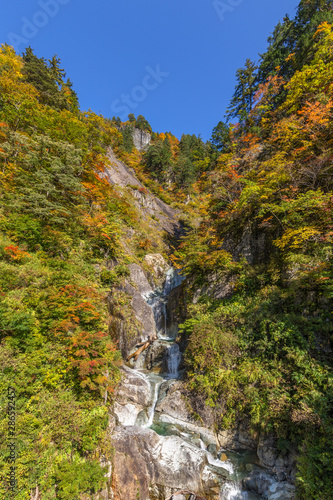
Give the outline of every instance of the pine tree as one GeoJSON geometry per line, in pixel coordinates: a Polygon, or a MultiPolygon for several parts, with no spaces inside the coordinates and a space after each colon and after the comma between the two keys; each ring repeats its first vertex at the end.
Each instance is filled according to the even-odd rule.
{"type": "Polygon", "coordinates": [[[314,53],[313,36],[320,24],[325,21],[329,23],[333,23],[333,0],[301,0],[296,13],[294,20],[292,20],[287,16],[283,19],[283,23],[278,23],[272,34],[268,39],[268,50],[263,54],[261,54],[261,60],[258,78],[260,83],[264,83],[268,77],[277,74],[281,75],[285,80],[289,80],[296,71],[301,69],[304,64],[308,64],[313,57],[314,53]]]}
{"type": "Polygon", "coordinates": [[[150,133],[152,133],[152,129],[148,121],[142,115],[138,115],[138,116],[135,123],[135,127],[141,130],[146,131],[150,133]]]}
{"type": "Polygon", "coordinates": [[[122,132],[123,140],[123,147],[126,152],[131,153],[134,147],[133,134],[133,127],[131,126],[127,126],[129,127],[125,127],[121,132],[122,132]]]}
{"type": "Polygon", "coordinates": [[[223,153],[227,152],[230,148],[231,144],[230,133],[230,126],[221,120],[213,130],[212,133],[211,141],[214,147],[218,150],[223,153]]]}
{"type": "Polygon", "coordinates": [[[172,152],[169,140],[167,138],[164,140],[159,140],[157,141],[149,147],[144,157],[144,161],[147,169],[152,175],[160,180],[165,181],[167,177],[169,172],[172,159],[172,152]]]}
{"type": "Polygon", "coordinates": [[[47,61],[43,58],[38,58],[29,46],[23,55],[24,66],[23,71],[26,81],[34,85],[40,94],[40,98],[41,102],[57,109],[67,109],[78,110],[78,99],[76,94],[73,90],[71,81],[68,79],[65,84],[64,80],[66,73],[60,66],[60,60],[55,54],[51,60],[47,61]]]}
{"type": "Polygon", "coordinates": [[[257,80],[257,65],[249,59],[247,59],[244,68],[239,68],[236,73],[237,84],[226,115],[227,120],[234,118],[238,118],[239,122],[242,126],[246,126],[248,122],[248,117],[252,107],[255,93],[258,87],[257,80]]]}

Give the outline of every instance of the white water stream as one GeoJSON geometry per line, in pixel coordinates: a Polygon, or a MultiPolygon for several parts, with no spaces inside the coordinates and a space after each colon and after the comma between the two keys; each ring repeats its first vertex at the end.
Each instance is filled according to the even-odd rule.
{"type": "MultiPolygon", "coordinates": [[[[170,292],[175,288],[180,285],[183,279],[173,268],[170,268],[166,275],[165,283],[162,291],[157,291],[144,296],[145,299],[152,309],[154,314],[158,339],[174,342],[167,349],[166,358],[167,372],[162,377],[153,373],[144,373],[138,370],[133,370],[139,375],[149,381],[151,386],[152,398],[152,403],[147,413],[147,421],[141,424],[142,427],[148,428],[154,426],[154,421],[155,409],[159,399],[159,393],[161,385],[164,381],[179,378],[179,368],[182,356],[179,346],[175,341],[174,336],[169,336],[168,333],[167,303],[170,292]]],[[[248,496],[248,493],[241,491],[240,484],[235,474],[235,468],[233,464],[230,460],[222,461],[216,458],[207,451],[207,446],[200,438],[196,445],[193,436],[193,431],[189,430],[189,432],[178,432],[177,435],[181,437],[186,442],[196,446],[206,453],[207,463],[213,467],[226,470],[229,472],[231,479],[222,484],[219,496],[220,500],[248,500],[259,497],[248,496]]],[[[164,424],[169,432],[172,434],[172,427],[175,427],[170,424],[164,424]]]]}
{"type": "Polygon", "coordinates": [[[160,387],[163,382],[163,378],[161,381],[156,381],[154,386],[154,390],[153,401],[148,413],[148,423],[144,426],[148,428],[151,427],[153,424],[154,416],[156,405],[158,400],[159,390],[160,387]]]}

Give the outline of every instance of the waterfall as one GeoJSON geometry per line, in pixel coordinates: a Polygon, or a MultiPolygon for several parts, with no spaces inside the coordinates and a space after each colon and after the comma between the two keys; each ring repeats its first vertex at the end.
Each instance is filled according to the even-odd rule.
{"type": "Polygon", "coordinates": [[[163,295],[168,296],[172,290],[181,284],[184,280],[184,279],[177,271],[177,270],[172,267],[168,270],[166,274],[166,278],[163,291],[163,295]]]}
{"type": "Polygon", "coordinates": [[[160,385],[163,383],[163,379],[160,380],[155,382],[154,391],[153,401],[150,409],[148,417],[148,421],[146,425],[144,427],[150,428],[149,427],[153,424],[155,409],[158,399],[160,385]]]}
{"type": "Polygon", "coordinates": [[[165,281],[163,289],[158,289],[153,292],[149,294],[143,294],[143,296],[147,302],[151,307],[153,311],[156,325],[156,329],[158,337],[162,339],[169,339],[167,329],[167,305],[168,297],[172,290],[181,284],[184,279],[174,268],[170,268],[167,272],[165,281]]]}
{"type": "Polygon", "coordinates": [[[181,354],[179,349],[179,345],[175,342],[173,345],[168,348],[167,355],[168,379],[169,378],[177,378],[179,375],[179,371],[178,371],[181,359],[181,354]]]}
{"type": "MultiPolygon", "coordinates": [[[[159,402],[163,401],[169,388],[175,383],[174,379],[180,379],[179,368],[182,357],[179,345],[171,335],[171,329],[167,330],[167,312],[168,298],[173,289],[181,284],[183,279],[175,269],[171,268],[167,271],[164,286],[143,296],[153,311],[156,325],[156,329],[159,339],[168,341],[173,343],[160,342],[166,350],[166,372],[163,376],[152,373],[141,373],[137,370],[133,370],[141,377],[146,377],[150,384],[151,396],[149,407],[145,409],[144,415],[137,419],[135,425],[145,428],[150,428],[159,434],[162,430],[161,436],[179,436],[187,446],[197,447],[202,460],[211,469],[211,473],[217,475],[221,474],[221,482],[219,500],[249,500],[253,498],[252,493],[241,492],[241,484],[231,460],[221,461],[209,452],[206,445],[202,439],[197,437],[197,433],[192,430],[187,432],[168,421],[159,420],[164,410],[158,407],[159,402]],[[160,391],[161,385],[168,380],[162,391],[160,391]],[[230,474],[229,479],[225,479],[225,472],[230,474]],[[156,413],[156,407],[158,411],[158,417],[156,413]]],[[[134,406],[129,403],[129,411],[134,406]]]]}
{"type": "Polygon", "coordinates": [[[219,496],[220,500],[245,500],[249,499],[249,496],[247,492],[242,491],[239,484],[235,481],[228,481],[221,488],[219,496]]]}

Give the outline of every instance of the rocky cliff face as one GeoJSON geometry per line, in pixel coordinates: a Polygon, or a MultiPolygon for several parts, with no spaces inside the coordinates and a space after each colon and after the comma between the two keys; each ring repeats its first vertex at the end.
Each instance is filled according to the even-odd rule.
{"type": "Polygon", "coordinates": [[[108,156],[110,164],[101,175],[112,185],[124,188],[128,188],[136,200],[136,205],[137,209],[141,215],[143,221],[149,223],[154,231],[163,230],[171,236],[176,236],[182,233],[182,227],[178,219],[181,214],[155,196],[136,178],[134,170],[116,158],[110,147],[108,156]]]}
{"type": "Polygon", "coordinates": [[[134,144],[134,145],[139,151],[147,149],[149,147],[151,140],[151,134],[145,131],[135,128],[134,127],[132,135],[134,144]]]}

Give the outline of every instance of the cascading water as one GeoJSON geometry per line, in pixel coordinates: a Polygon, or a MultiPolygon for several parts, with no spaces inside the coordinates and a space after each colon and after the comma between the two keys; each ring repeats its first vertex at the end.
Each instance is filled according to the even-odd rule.
{"type": "Polygon", "coordinates": [[[227,481],[222,487],[220,493],[220,500],[247,500],[250,498],[247,492],[242,492],[239,483],[232,481],[227,481]]]}
{"type": "Polygon", "coordinates": [[[178,378],[179,374],[179,367],[181,360],[181,355],[178,343],[174,343],[173,345],[168,348],[167,355],[167,364],[168,372],[167,377],[170,378],[178,378]]]}
{"type": "Polygon", "coordinates": [[[152,426],[154,418],[155,408],[158,400],[159,390],[160,387],[163,382],[163,378],[161,377],[154,376],[154,380],[152,381],[150,377],[148,377],[152,385],[153,389],[153,399],[151,407],[149,410],[148,415],[148,421],[146,425],[144,426],[148,428],[152,426]]]}
{"type": "Polygon", "coordinates": [[[181,284],[184,279],[174,268],[170,268],[167,272],[165,281],[163,289],[158,289],[148,295],[143,296],[147,302],[151,307],[153,311],[156,325],[156,330],[159,338],[165,340],[173,340],[175,339],[168,336],[167,325],[167,303],[168,297],[172,290],[181,284]]]}
{"type": "Polygon", "coordinates": [[[163,294],[164,296],[168,296],[173,289],[177,287],[183,282],[184,278],[172,267],[167,271],[166,276],[166,278],[165,283],[163,289],[163,294]]]}
{"type": "MultiPolygon", "coordinates": [[[[230,480],[223,481],[219,495],[220,500],[251,500],[256,497],[248,496],[248,493],[241,491],[240,484],[235,475],[234,467],[230,460],[222,462],[207,451],[207,447],[201,439],[195,438],[193,431],[184,432],[179,432],[173,425],[165,423],[154,423],[155,410],[160,399],[160,389],[163,382],[175,379],[179,379],[179,368],[182,356],[180,350],[179,345],[175,342],[175,338],[168,335],[167,322],[167,309],[168,297],[174,288],[178,286],[182,283],[183,279],[174,268],[170,268],[167,273],[163,289],[157,290],[143,297],[153,310],[156,326],[157,335],[159,339],[164,341],[173,342],[170,346],[166,348],[166,359],[167,373],[162,377],[153,373],[140,373],[141,378],[143,375],[149,382],[151,386],[152,402],[148,410],[145,418],[138,420],[136,425],[146,428],[151,428],[160,434],[166,436],[175,434],[179,436],[185,441],[197,447],[206,454],[206,463],[216,472],[218,469],[228,471],[230,475],[230,480]],[[198,440],[198,444],[194,443],[198,440]]],[[[139,373],[138,369],[133,371],[139,373]]]]}

